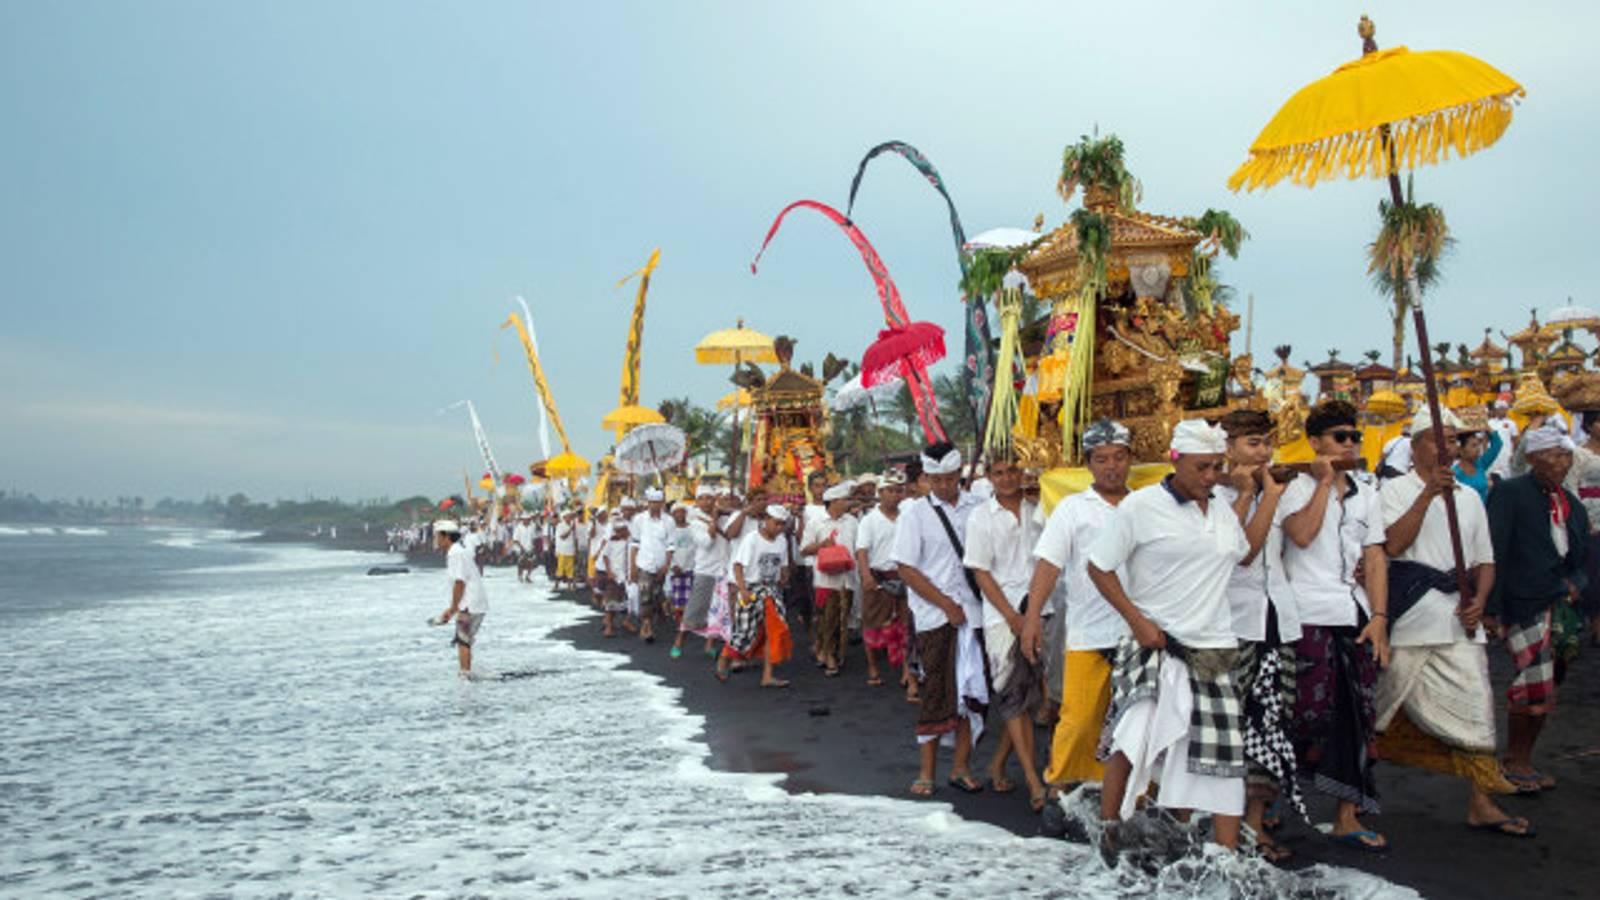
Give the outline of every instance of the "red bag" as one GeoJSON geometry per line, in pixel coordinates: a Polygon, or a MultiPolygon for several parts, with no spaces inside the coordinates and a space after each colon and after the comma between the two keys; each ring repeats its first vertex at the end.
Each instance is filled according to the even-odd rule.
{"type": "MultiPolygon", "coordinates": [[[[843,574],[852,571],[855,565],[850,550],[842,545],[835,543],[819,549],[816,555],[816,569],[824,574],[831,575],[843,574]]],[[[831,537],[837,539],[837,530],[831,537]]]]}

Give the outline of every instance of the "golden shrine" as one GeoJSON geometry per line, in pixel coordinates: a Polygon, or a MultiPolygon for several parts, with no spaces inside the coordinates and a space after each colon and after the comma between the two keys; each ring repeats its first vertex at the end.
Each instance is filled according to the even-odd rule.
{"type": "MultiPolygon", "coordinates": [[[[1220,304],[1209,301],[1210,283],[1197,290],[1191,285],[1196,258],[1205,255],[1210,236],[1196,227],[1196,221],[1140,212],[1107,186],[1089,185],[1085,191],[1083,209],[1105,223],[1104,282],[1093,311],[1092,360],[1088,382],[1090,419],[1108,416],[1125,423],[1133,433],[1135,460],[1145,462],[1166,461],[1171,432],[1179,420],[1202,416],[1214,418],[1241,404],[1264,409],[1267,402],[1252,385],[1250,357],[1230,357],[1229,335],[1239,327],[1239,317],[1220,304]]],[[[1054,303],[1056,320],[1065,318],[1070,329],[1082,319],[1072,306],[1084,291],[1086,271],[1094,265],[1080,253],[1080,226],[1072,220],[1046,236],[1017,264],[1038,298],[1054,303]]],[[[1017,438],[1017,453],[1031,464],[1050,469],[1074,461],[1075,448],[1063,449],[1062,430],[1041,425],[1058,419],[1062,402],[1072,402],[1075,389],[1049,357],[1049,342],[1037,361],[1041,423],[1035,438],[1017,438]]]]}
{"type": "Polygon", "coordinates": [[[831,457],[825,446],[830,424],[824,397],[825,382],[791,367],[792,343],[780,338],[776,343],[780,369],[768,377],[751,364],[739,372],[740,384],[750,391],[751,401],[747,487],[752,490],[761,489],[771,498],[804,498],[806,475],[831,468],[831,457]]]}

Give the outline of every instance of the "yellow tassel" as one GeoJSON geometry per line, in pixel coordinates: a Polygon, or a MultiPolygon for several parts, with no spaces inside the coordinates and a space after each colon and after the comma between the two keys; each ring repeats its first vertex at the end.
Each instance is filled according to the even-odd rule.
{"type": "Polygon", "coordinates": [[[1012,287],[1005,290],[997,305],[1000,317],[1001,338],[994,369],[994,383],[985,439],[985,449],[991,457],[1001,457],[1009,450],[1013,428],[1018,416],[1019,405],[1012,374],[1017,352],[1019,337],[1021,310],[1021,294],[1018,288],[1012,287]]]}
{"type": "Polygon", "coordinates": [[[1065,379],[1061,416],[1063,447],[1068,461],[1078,461],[1078,431],[1087,423],[1091,410],[1093,365],[1096,327],[1096,311],[1100,288],[1087,279],[1078,299],[1078,315],[1071,354],[1065,379]]]}

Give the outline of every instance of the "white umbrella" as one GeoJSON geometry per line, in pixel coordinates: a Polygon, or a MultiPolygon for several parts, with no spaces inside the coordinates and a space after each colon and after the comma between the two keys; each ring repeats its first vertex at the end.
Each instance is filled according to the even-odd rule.
{"type": "Polygon", "coordinates": [[[860,373],[838,388],[829,404],[832,410],[842,412],[865,404],[891,401],[904,382],[897,375],[888,381],[869,388],[863,386],[860,373]]]}
{"type": "Polygon", "coordinates": [[[1557,329],[1564,327],[1584,327],[1600,320],[1600,315],[1590,308],[1570,303],[1569,297],[1569,304],[1558,308],[1551,312],[1545,322],[1546,327],[1557,329]]]}
{"type": "Polygon", "coordinates": [[[687,437],[681,429],[670,424],[658,423],[638,426],[632,429],[617,446],[614,456],[614,463],[619,470],[627,474],[641,476],[663,472],[682,463],[685,457],[687,446],[687,437]]]}
{"type": "Polygon", "coordinates": [[[1004,227],[987,230],[969,238],[963,248],[967,250],[975,250],[993,248],[1013,249],[1034,243],[1046,236],[1037,232],[1025,229],[1004,227]]]}

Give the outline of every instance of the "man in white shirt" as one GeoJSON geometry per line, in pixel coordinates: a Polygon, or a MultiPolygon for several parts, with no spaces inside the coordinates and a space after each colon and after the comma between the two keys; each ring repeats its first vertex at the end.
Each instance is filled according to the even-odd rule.
{"type": "Polygon", "coordinates": [[[978,500],[960,489],[961,455],[950,443],[938,443],[925,448],[920,462],[931,487],[927,497],[902,506],[893,553],[901,579],[907,585],[924,675],[916,731],[921,753],[920,775],[909,790],[919,797],[934,793],[937,746],[948,735],[954,744],[954,758],[949,784],[971,794],[983,789],[970,770],[970,753],[983,725],[980,709],[988,703],[982,654],[975,632],[981,620],[981,605],[962,563],[965,525],[978,500]]]}
{"type": "Polygon", "coordinates": [[[825,549],[835,566],[842,560],[853,566],[853,549],[856,539],[856,519],[848,513],[854,483],[846,481],[827,488],[822,495],[824,510],[821,516],[809,520],[801,537],[800,555],[813,561],[813,607],[820,615],[815,645],[828,678],[839,674],[848,640],[849,613],[853,601],[848,568],[833,568],[828,560],[819,560],[825,549]]]}
{"type": "Polygon", "coordinates": [[[1106,530],[1119,504],[1129,495],[1128,478],[1132,461],[1132,434],[1122,423],[1100,418],[1084,430],[1082,441],[1083,455],[1093,480],[1089,489],[1062,498],[1051,513],[1034,550],[1035,563],[1029,589],[1029,607],[1021,641],[1024,653],[1037,662],[1045,651],[1044,620],[1058,581],[1065,577],[1066,644],[1062,669],[1062,704],[1055,727],[1045,781],[1055,791],[1083,781],[1101,781],[1105,770],[1096,753],[1111,696],[1111,661],[1118,643],[1128,634],[1126,622],[1103,597],[1088,576],[1087,553],[1098,536],[1106,530]]]}
{"type": "Polygon", "coordinates": [[[513,530],[511,538],[515,557],[518,580],[525,583],[530,582],[533,565],[532,540],[533,531],[528,514],[522,514],[513,530]]]}
{"type": "Polygon", "coordinates": [[[1381,754],[1386,762],[1442,771],[1466,779],[1469,791],[1466,822],[1471,827],[1515,837],[1531,837],[1536,832],[1526,818],[1510,816],[1495,804],[1490,794],[1514,792],[1498,765],[1493,694],[1489,678],[1482,617],[1495,580],[1493,549],[1485,506],[1475,490],[1456,484],[1451,469],[1457,449],[1458,418],[1447,407],[1443,412],[1446,455],[1441,461],[1431,429],[1432,418],[1425,409],[1410,424],[1414,471],[1384,484],[1380,491],[1390,563],[1391,659],[1378,681],[1377,724],[1381,754]],[[1471,597],[1463,604],[1453,573],[1456,565],[1442,496],[1447,490],[1454,493],[1471,597]]]}
{"type": "Polygon", "coordinates": [[[1382,509],[1370,476],[1335,470],[1334,461],[1355,462],[1362,437],[1357,410],[1344,400],[1319,402],[1308,414],[1305,425],[1307,439],[1316,456],[1309,474],[1299,475],[1286,489],[1277,509],[1285,536],[1283,562],[1295,595],[1302,636],[1295,646],[1298,659],[1294,739],[1301,777],[1339,801],[1332,835],[1337,842],[1360,849],[1379,850],[1387,846],[1383,836],[1364,828],[1357,815],[1379,811],[1372,751],[1376,739],[1374,701],[1377,670],[1387,664],[1387,562],[1382,509]]]}
{"type": "MultiPolygon", "coordinates": [[[[682,619],[692,590],[694,559],[696,550],[693,537],[688,528],[688,515],[691,508],[687,501],[679,501],[673,505],[671,512],[674,528],[672,539],[673,552],[668,583],[668,595],[670,599],[672,616],[680,634],[682,619]]],[[[681,653],[668,654],[676,659],[681,653]]]]}
{"type": "MultiPolygon", "coordinates": [[[[821,663],[820,639],[815,606],[815,556],[802,553],[803,547],[796,544],[797,558],[789,587],[790,607],[798,616],[813,656],[821,663]]],[[[798,521],[790,523],[790,530],[801,541],[813,522],[826,517],[826,507],[822,498],[829,485],[828,471],[819,469],[806,476],[807,502],[798,521]]]]}
{"type": "Polygon", "coordinates": [[[1513,450],[1517,445],[1519,430],[1517,424],[1508,417],[1509,403],[1503,399],[1496,399],[1492,405],[1489,424],[1502,438],[1502,450],[1488,470],[1489,479],[1491,488],[1500,481],[1512,477],[1512,464],[1513,450]]]}
{"type": "Polygon", "coordinates": [[[650,488],[645,492],[646,510],[635,515],[630,525],[631,549],[629,565],[629,581],[638,586],[639,602],[640,636],[645,643],[654,643],[655,619],[661,610],[665,578],[672,564],[674,523],[665,513],[664,495],[660,489],[650,488]]]}
{"type": "Polygon", "coordinates": [[[1041,704],[1041,672],[1020,650],[1018,639],[1023,631],[1024,616],[1029,610],[1029,583],[1032,572],[1032,553],[1040,532],[1035,506],[1022,495],[1022,471],[1014,459],[1002,456],[991,459],[986,475],[994,493],[969,514],[963,564],[972,571],[983,598],[983,640],[992,680],[992,708],[1005,729],[989,768],[990,786],[1000,794],[1016,788],[1003,773],[1008,756],[1016,755],[1028,788],[1031,808],[1042,811],[1046,792],[1036,767],[1032,716],[1041,704]]]}
{"type": "Polygon", "coordinates": [[[554,545],[557,561],[555,586],[558,591],[571,587],[576,577],[576,545],[577,513],[570,509],[562,514],[556,530],[554,545]]]}
{"type": "MultiPolygon", "coordinates": [[[[1152,780],[1160,782],[1159,803],[1182,814],[1196,809],[1211,812],[1214,842],[1236,849],[1245,799],[1243,699],[1236,673],[1241,661],[1227,598],[1228,577],[1248,552],[1248,543],[1235,512],[1212,495],[1227,451],[1225,432],[1201,419],[1181,421],[1173,430],[1174,473],[1162,482],[1136,491],[1123,501],[1088,553],[1088,572],[1097,589],[1127,622],[1132,637],[1121,640],[1113,676],[1113,697],[1107,728],[1110,738],[1101,803],[1101,819],[1110,824],[1129,817],[1152,780]],[[1126,585],[1116,571],[1126,566],[1126,585]]],[[[1105,851],[1115,851],[1119,830],[1107,825],[1105,851]]]]}
{"type": "Polygon", "coordinates": [[[790,544],[786,533],[790,517],[787,509],[779,505],[767,506],[759,528],[741,541],[732,559],[733,581],[730,637],[717,663],[716,678],[725,683],[728,679],[733,661],[750,661],[759,653],[763,662],[762,688],[786,689],[790,683],[775,676],[774,667],[792,656],[792,638],[786,625],[782,597],[783,584],[790,574],[790,544]]]}
{"type": "Polygon", "coordinates": [[[869,685],[883,684],[875,653],[882,650],[889,667],[901,669],[901,685],[910,701],[917,701],[916,682],[910,671],[908,648],[909,629],[907,623],[910,617],[905,598],[906,591],[893,558],[893,548],[904,490],[904,474],[892,471],[883,477],[876,490],[877,506],[866,513],[857,528],[855,554],[861,587],[862,630],[869,685]]]}
{"type": "Polygon", "coordinates": [[[459,673],[464,677],[470,676],[472,668],[472,651],[477,633],[488,610],[487,594],[477,565],[463,541],[459,524],[452,520],[441,520],[433,524],[436,548],[446,552],[446,569],[451,588],[451,598],[448,608],[431,622],[438,625],[446,624],[455,618],[455,633],[452,641],[458,652],[459,673]]]}
{"type": "Polygon", "coordinates": [[[601,607],[603,600],[603,593],[600,578],[601,570],[598,562],[611,535],[610,510],[603,507],[596,510],[591,525],[591,536],[588,552],[588,572],[590,581],[591,601],[596,608],[601,607]]]}

